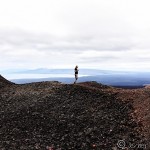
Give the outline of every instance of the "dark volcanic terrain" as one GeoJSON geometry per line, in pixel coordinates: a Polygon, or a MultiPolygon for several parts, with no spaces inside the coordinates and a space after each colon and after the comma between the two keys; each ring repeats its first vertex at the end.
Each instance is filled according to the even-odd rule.
{"type": "Polygon", "coordinates": [[[64,84],[57,82],[42,82],[19,85],[14,84],[6,80],[0,75],[0,150],[117,150],[122,149],[131,150],[142,149],[149,150],[150,136],[150,89],[149,87],[138,89],[127,89],[115,88],[96,83],[97,82],[87,82],[75,84],[64,84]]]}
{"type": "Polygon", "coordinates": [[[15,84],[7,80],[3,77],[0,75],[0,89],[6,86],[8,86],[13,84],[15,84]]]}

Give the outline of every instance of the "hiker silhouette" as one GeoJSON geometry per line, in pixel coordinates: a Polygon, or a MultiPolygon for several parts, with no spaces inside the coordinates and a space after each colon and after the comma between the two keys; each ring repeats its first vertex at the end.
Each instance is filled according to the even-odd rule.
{"type": "Polygon", "coordinates": [[[75,85],[78,79],[78,74],[79,68],[78,70],[78,65],[76,65],[74,70],[75,74],[75,79],[74,83],[75,85]]]}

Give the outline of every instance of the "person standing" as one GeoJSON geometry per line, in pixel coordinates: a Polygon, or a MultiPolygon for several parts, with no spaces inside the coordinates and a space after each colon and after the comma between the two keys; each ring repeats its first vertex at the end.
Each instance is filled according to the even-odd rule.
{"type": "Polygon", "coordinates": [[[74,84],[77,82],[78,78],[78,72],[79,70],[77,65],[76,65],[74,70],[75,74],[75,79],[74,84]]]}

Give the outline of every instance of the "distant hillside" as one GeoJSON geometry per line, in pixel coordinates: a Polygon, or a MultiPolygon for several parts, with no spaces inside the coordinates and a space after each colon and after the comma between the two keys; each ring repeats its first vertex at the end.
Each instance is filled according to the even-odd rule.
{"type": "MultiPolygon", "coordinates": [[[[79,69],[79,82],[94,81],[104,84],[115,86],[142,86],[148,84],[150,84],[150,72],[140,72],[122,71],[118,71],[91,69],[85,69],[81,68],[83,69],[79,69]]],[[[52,81],[56,80],[60,82],[67,83],[73,83],[74,81],[74,70],[72,69],[55,69],[37,68],[39,69],[27,70],[8,70],[0,72],[2,73],[2,74],[13,82],[20,84],[25,83],[37,82],[48,81],[52,81]]]]}
{"type": "Polygon", "coordinates": [[[150,108],[150,100],[149,96],[150,92],[148,88],[132,90],[127,90],[115,88],[94,82],[85,82],[77,84],[63,84],[56,81],[50,82],[40,82],[21,85],[12,85],[9,87],[0,89],[0,149],[27,150],[37,150],[35,149],[44,150],[84,150],[117,150],[119,145],[119,140],[123,140],[128,148],[132,144],[134,144],[135,150],[142,145],[148,150],[148,143],[150,140],[150,124],[149,120],[150,108]]]}
{"type": "MultiPolygon", "coordinates": [[[[10,73],[27,74],[73,74],[74,72],[74,68],[70,69],[53,69],[41,68],[37,68],[39,69],[26,70],[22,70],[18,71],[14,70],[15,71],[11,70],[10,72],[9,71],[5,71],[10,73]]],[[[79,69],[80,74],[89,75],[98,75],[105,74],[120,73],[129,73],[127,72],[113,71],[109,70],[105,70],[91,69],[85,69],[81,68],[83,69],[79,69]]]]}
{"type": "MultiPolygon", "coordinates": [[[[78,82],[95,81],[104,84],[114,86],[123,86],[130,87],[128,86],[135,87],[141,87],[146,84],[149,84],[150,82],[150,76],[144,77],[139,77],[135,75],[135,76],[128,74],[130,75],[103,75],[91,76],[79,77],[78,82]]],[[[57,81],[65,83],[69,83],[69,84],[74,82],[74,78],[60,77],[52,77],[50,78],[41,78],[33,79],[35,78],[27,79],[15,79],[11,80],[12,82],[20,84],[27,83],[35,82],[50,81],[57,81]]]]}

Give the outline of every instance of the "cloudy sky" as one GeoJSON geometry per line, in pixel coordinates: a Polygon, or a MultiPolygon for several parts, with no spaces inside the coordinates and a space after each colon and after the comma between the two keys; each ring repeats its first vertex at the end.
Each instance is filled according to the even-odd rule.
{"type": "Polygon", "coordinates": [[[149,16],[150,12],[149,8],[150,4],[150,0],[0,0],[0,70],[9,69],[23,69],[46,68],[73,68],[77,63],[80,68],[91,68],[111,70],[123,70],[150,71],[150,20],[149,16]]]}

